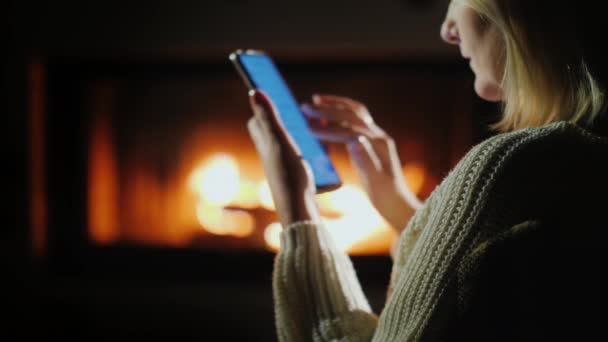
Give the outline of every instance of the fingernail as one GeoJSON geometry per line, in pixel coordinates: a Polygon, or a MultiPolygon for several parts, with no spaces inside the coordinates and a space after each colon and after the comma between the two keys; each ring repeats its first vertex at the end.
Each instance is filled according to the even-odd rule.
{"type": "Polygon", "coordinates": [[[252,104],[263,107],[267,108],[269,105],[268,101],[262,92],[256,89],[251,89],[248,94],[249,94],[250,100],[252,104]]]}
{"type": "Polygon", "coordinates": [[[319,95],[317,94],[313,94],[312,99],[315,104],[319,104],[321,101],[321,99],[319,95]]]}
{"type": "Polygon", "coordinates": [[[268,108],[270,107],[270,103],[266,95],[260,91],[259,90],[255,92],[254,97],[255,101],[261,106],[268,108]]]}

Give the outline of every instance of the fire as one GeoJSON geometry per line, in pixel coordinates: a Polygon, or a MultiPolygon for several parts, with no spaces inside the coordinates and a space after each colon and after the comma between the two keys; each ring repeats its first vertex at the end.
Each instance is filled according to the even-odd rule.
{"type": "MultiPolygon", "coordinates": [[[[129,181],[121,185],[118,165],[109,134],[98,127],[93,139],[90,163],[89,186],[89,226],[91,238],[98,243],[110,243],[121,240],[135,241],[141,243],[166,244],[178,247],[204,245],[208,244],[222,248],[244,247],[261,248],[277,251],[280,247],[281,224],[276,221],[276,210],[270,189],[253,151],[231,151],[227,153],[204,153],[208,158],[196,164],[202,153],[196,148],[183,156],[175,174],[160,177],[151,169],[135,164],[125,168],[124,176],[129,181]]],[[[375,209],[360,186],[355,183],[356,175],[349,167],[348,158],[335,158],[336,166],[343,177],[344,185],[335,191],[319,194],[317,200],[324,225],[338,248],[350,254],[386,254],[396,238],[396,234],[375,209]]],[[[410,187],[416,193],[425,184],[426,170],[422,164],[409,164],[402,168],[410,187]]]]}
{"type": "Polygon", "coordinates": [[[251,214],[243,211],[229,210],[216,206],[200,202],[196,208],[196,213],[200,224],[210,233],[218,235],[232,235],[238,237],[245,237],[251,235],[253,232],[255,225],[254,219],[251,214]]]}
{"type": "Polygon", "coordinates": [[[388,226],[374,208],[363,191],[353,185],[345,184],[339,189],[332,193],[328,193],[330,209],[343,214],[339,217],[334,219],[326,219],[325,224],[337,245],[342,250],[347,251],[356,243],[362,241],[372,234],[383,229],[389,230],[388,226]]]}
{"type": "MultiPolygon", "coordinates": [[[[363,190],[351,184],[345,184],[334,192],[321,194],[317,197],[321,213],[338,213],[338,218],[323,217],[323,223],[338,248],[343,251],[353,253],[368,251],[364,248],[357,248],[357,245],[363,243],[368,239],[380,236],[384,242],[393,240],[394,234],[388,225],[375,209],[368,199],[363,190]]],[[[266,228],[264,236],[266,243],[275,251],[280,248],[280,233],[282,229],[280,223],[273,223],[266,228]]]]}
{"type": "Polygon", "coordinates": [[[251,183],[241,183],[237,161],[227,154],[218,154],[192,172],[189,181],[190,189],[197,195],[197,202],[195,207],[197,220],[205,230],[215,235],[232,235],[238,237],[246,237],[253,233],[256,224],[252,215],[244,211],[228,210],[223,207],[232,203],[239,194],[248,203],[248,195],[251,191],[251,183]]]}
{"type": "Polygon", "coordinates": [[[270,210],[275,210],[275,207],[270,189],[267,181],[260,181],[258,189],[258,193],[260,204],[263,207],[270,210]]]}
{"type": "Polygon", "coordinates": [[[415,193],[419,193],[423,186],[425,181],[425,169],[423,165],[416,162],[406,164],[403,168],[403,173],[406,179],[407,184],[410,189],[415,193]]]}
{"type": "Polygon", "coordinates": [[[189,180],[190,188],[199,196],[201,200],[207,203],[222,206],[230,203],[239,192],[239,173],[238,166],[234,158],[228,155],[220,154],[211,158],[211,160],[194,170],[189,180]]]}
{"type": "Polygon", "coordinates": [[[270,248],[275,251],[280,248],[280,235],[282,231],[282,226],[279,222],[274,222],[267,226],[264,231],[264,237],[265,241],[270,248]]]}
{"type": "MultiPolygon", "coordinates": [[[[274,211],[275,209],[270,189],[265,179],[246,179],[241,175],[237,159],[228,154],[221,153],[215,155],[194,169],[188,179],[189,188],[196,196],[196,203],[193,203],[199,224],[206,232],[217,235],[231,235],[237,237],[247,237],[256,231],[256,219],[245,209],[262,208],[274,211]],[[227,206],[241,208],[244,210],[228,210],[227,206]]],[[[324,225],[339,249],[351,253],[380,252],[385,251],[396,237],[394,232],[373,206],[360,186],[345,182],[343,186],[335,191],[318,195],[317,198],[324,225]]],[[[418,164],[409,164],[402,169],[409,185],[415,193],[420,189],[424,182],[425,171],[423,166],[418,164]]],[[[266,226],[263,230],[263,238],[268,248],[277,251],[280,247],[280,234],[283,228],[277,221],[266,226]]]]}
{"type": "Polygon", "coordinates": [[[89,231],[93,238],[100,243],[107,244],[116,241],[119,237],[118,206],[118,193],[117,189],[118,179],[118,170],[116,161],[113,152],[111,129],[108,119],[104,117],[103,113],[94,113],[95,126],[97,129],[92,132],[91,136],[89,165],[88,170],[88,185],[89,189],[88,196],[88,206],[89,214],[88,219],[89,231]]]}

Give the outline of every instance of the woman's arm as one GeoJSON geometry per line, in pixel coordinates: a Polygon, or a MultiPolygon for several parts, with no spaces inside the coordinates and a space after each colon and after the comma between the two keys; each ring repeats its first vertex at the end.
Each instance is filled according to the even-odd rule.
{"type": "Polygon", "coordinates": [[[376,328],[377,318],[372,312],[359,283],[353,266],[348,256],[337,249],[324,227],[320,223],[302,221],[289,225],[282,234],[281,249],[277,256],[273,276],[273,290],[275,303],[276,323],[279,341],[335,341],[339,340],[356,341],[371,341],[376,328]]]}
{"type": "Polygon", "coordinates": [[[338,250],[320,222],[320,215],[314,199],[315,193],[310,170],[307,164],[300,156],[299,150],[283,127],[274,107],[267,97],[260,92],[252,93],[252,106],[255,114],[248,127],[264,166],[278,214],[284,229],[281,236],[281,248],[276,258],[273,276],[273,284],[277,330],[280,341],[330,341],[346,339],[350,341],[369,341],[375,329],[376,319],[362,291],[350,260],[346,254],[338,250]]]}
{"type": "Polygon", "coordinates": [[[369,111],[364,104],[349,98],[330,95],[314,95],[312,103],[302,104],[302,110],[309,120],[311,129],[322,140],[345,144],[361,183],[371,201],[380,214],[387,220],[396,231],[400,234],[416,210],[421,207],[422,203],[408,186],[402,171],[402,167],[397,149],[393,139],[380,127],[376,124],[369,111]]]}
{"type": "MultiPolygon", "coordinates": [[[[544,163],[560,159],[544,156],[541,161],[537,152],[553,144],[552,136],[559,136],[563,125],[552,125],[543,128],[524,130],[496,136],[472,148],[435,190],[408,224],[401,241],[400,253],[395,261],[391,281],[392,292],[380,316],[376,318],[369,308],[348,257],[337,249],[318,220],[318,210],[312,205],[306,210],[295,210],[303,197],[313,196],[303,184],[311,184],[310,177],[298,180],[279,177],[270,183],[276,198],[285,201],[281,204],[286,212],[309,212],[301,218],[280,214],[284,228],[281,250],[277,257],[273,275],[277,329],[280,341],[395,341],[444,340],[455,339],[449,333],[458,318],[458,282],[454,271],[462,262],[462,256],[476,248],[479,237],[497,233],[525,214],[517,211],[522,209],[521,197],[515,196],[514,187],[522,182],[520,175],[529,173],[531,160],[544,163]],[[519,159],[523,152],[534,159],[519,159]],[[290,183],[279,179],[291,179],[290,183]]],[[[285,153],[281,159],[262,149],[265,167],[280,170],[293,168],[293,175],[301,174],[294,165],[300,165],[306,171],[306,164],[297,164],[285,153]]],[[[274,145],[291,146],[293,154],[297,156],[297,149],[278,134],[266,132],[265,136],[273,137],[274,145]]],[[[275,120],[278,124],[278,117],[270,105],[268,112],[259,115],[265,120],[275,120]]],[[[279,174],[270,172],[268,176],[275,177],[279,174]]]]}

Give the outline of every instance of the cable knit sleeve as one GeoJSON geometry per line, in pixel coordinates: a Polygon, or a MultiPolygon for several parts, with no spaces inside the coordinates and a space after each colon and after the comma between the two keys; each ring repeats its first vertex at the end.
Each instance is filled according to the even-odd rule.
{"type": "Polygon", "coordinates": [[[432,340],[441,335],[449,317],[451,288],[447,286],[450,282],[451,266],[469,246],[480,226],[482,209],[487,203],[488,194],[498,176],[497,171],[515,148],[527,140],[528,134],[518,134],[488,141],[472,149],[458,165],[431,194],[427,204],[416,213],[401,236],[398,256],[393,268],[389,289],[391,294],[381,315],[377,318],[371,311],[362,292],[351,263],[347,256],[336,249],[323,226],[309,222],[296,223],[287,227],[282,234],[281,249],[277,257],[274,272],[274,286],[276,321],[280,342],[305,341],[409,341],[432,340]]]}
{"type": "Polygon", "coordinates": [[[338,250],[322,224],[311,222],[297,222],[286,227],[281,236],[281,249],[276,257],[273,277],[276,323],[279,341],[285,342],[310,341],[370,341],[376,328],[377,316],[373,314],[360,286],[350,259],[346,254],[338,250]]]}
{"type": "MultiPolygon", "coordinates": [[[[275,260],[273,280],[277,332],[280,342],[319,341],[418,341],[455,340],[449,333],[455,322],[457,310],[458,280],[457,271],[465,256],[482,241],[512,226],[514,221],[521,222],[520,217],[526,216],[528,207],[521,197],[522,177],[530,167],[530,159],[537,165],[543,165],[555,159],[547,150],[561,139],[569,143],[573,140],[560,137],[579,133],[570,124],[558,123],[539,128],[528,129],[497,136],[474,147],[433,192],[424,207],[417,211],[400,238],[400,245],[391,276],[391,294],[381,314],[377,316],[372,312],[362,291],[351,262],[347,255],[336,248],[328,233],[321,224],[310,222],[299,222],[286,227],[282,234],[281,249],[275,260]]],[[[531,187],[527,193],[534,193],[536,187],[531,187]]],[[[536,197],[529,196],[528,203],[536,197]]]]}

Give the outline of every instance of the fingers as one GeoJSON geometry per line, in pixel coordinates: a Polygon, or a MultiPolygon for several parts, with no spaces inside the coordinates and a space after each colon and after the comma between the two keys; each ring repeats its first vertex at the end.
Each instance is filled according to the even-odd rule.
{"type": "Polygon", "coordinates": [[[314,119],[309,122],[309,129],[321,140],[336,143],[345,143],[350,148],[349,152],[364,154],[374,166],[376,170],[385,169],[392,164],[394,158],[398,163],[398,158],[393,140],[387,135],[383,131],[379,132],[371,129],[350,124],[346,122],[330,122],[317,119],[314,119]]]}
{"type": "Polygon", "coordinates": [[[259,119],[255,116],[249,119],[247,123],[247,127],[250,135],[253,141],[258,154],[263,155],[264,150],[266,149],[265,146],[267,145],[264,133],[264,131],[259,122],[259,119]]]}
{"type": "MultiPolygon", "coordinates": [[[[286,130],[280,118],[278,111],[270,99],[260,90],[252,90],[249,94],[251,106],[257,119],[257,123],[251,123],[259,139],[263,138],[262,135],[271,136],[275,138],[281,147],[286,149],[295,155],[301,156],[301,152],[293,139],[286,130]]],[[[248,123],[248,128],[250,124],[248,123]]]]}
{"type": "Polygon", "coordinates": [[[373,119],[370,114],[365,105],[355,100],[345,97],[338,96],[332,95],[326,95],[315,94],[313,97],[313,104],[317,107],[321,109],[332,109],[344,111],[349,111],[355,114],[356,118],[362,121],[366,125],[373,124],[373,119]]]}
{"type": "Polygon", "coordinates": [[[400,171],[401,166],[399,158],[397,149],[393,139],[387,136],[383,139],[378,139],[374,141],[374,148],[380,160],[384,161],[384,166],[387,167],[391,166],[393,169],[396,165],[400,171]]]}
{"type": "Polygon", "coordinates": [[[320,139],[325,141],[347,143],[357,139],[360,136],[364,136],[370,139],[375,139],[375,133],[363,127],[353,126],[343,122],[343,123],[328,122],[320,120],[311,120],[309,123],[309,127],[313,134],[320,139]]]}
{"type": "Polygon", "coordinates": [[[364,154],[365,158],[361,158],[363,162],[369,164],[369,166],[373,166],[376,171],[382,171],[383,168],[381,160],[378,157],[370,141],[365,136],[360,136],[358,140],[357,140],[360,145],[365,149],[366,153],[364,154]]]}
{"type": "Polygon", "coordinates": [[[355,100],[345,97],[332,95],[320,94],[316,94],[312,96],[313,102],[316,105],[327,105],[345,108],[350,108],[354,110],[365,108],[363,104],[355,100]]]}
{"type": "Polygon", "coordinates": [[[358,115],[351,109],[343,109],[335,107],[322,105],[323,106],[312,105],[307,103],[303,103],[300,108],[305,116],[310,119],[316,119],[336,122],[337,123],[346,123],[353,125],[369,128],[368,124],[358,115]]]}
{"type": "MultiPolygon", "coordinates": [[[[322,122],[351,128],[356,131],[360,129],[364,133],[360,133],[371,139],[381,138],[387,134],[374,123],[366,107],[357,101],[348,98],[329,95],[314,95],[313,100],[314,104],[303,104],[301,107],[303,113],[312,123],[316,120],[322,122]]],[[[324,133],[323,136],[328,137],[324,133]]],[[[331,139],[335,139],[330,136],[331,139]]]]}
{"type": "Polygon", "coordinates": [[[369,188],[373,182],[374,179],[379,179],[380,175],[382,172],[382,166],[376,155],[371,147],[367,138],[362,136],[347,145],[349,154],[359,178],[365,187],[369,188]]]}
{"type": "Polygon", "coordinates": [[[284,129],[276,109],[270,99],[264,95],[260,90],[250,90],[249,95],[250,103],[255,115],[261,120],[261,123],[267,123],[270,131],[274,134],[281,137],[283,139],[288,139],[288,135],[284,129]]]}

